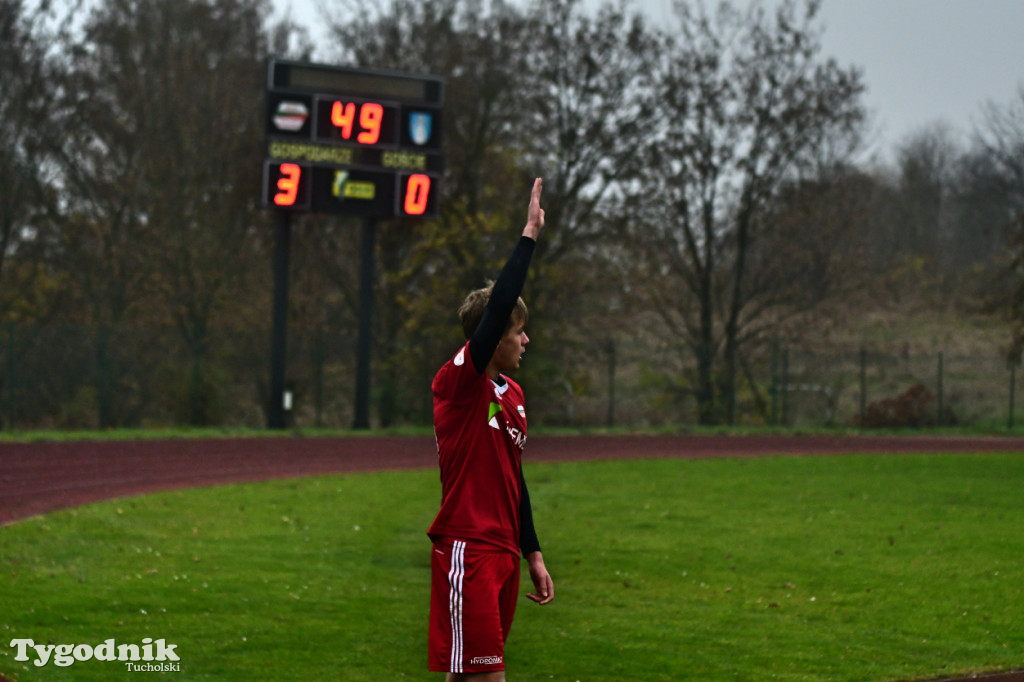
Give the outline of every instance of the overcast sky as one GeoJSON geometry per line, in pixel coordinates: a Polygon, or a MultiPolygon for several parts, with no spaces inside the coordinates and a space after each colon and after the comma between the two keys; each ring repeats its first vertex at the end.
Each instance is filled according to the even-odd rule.
{"type": "MultiPolygon", "coordinates": [[[[1003,106],[1011,101],[1019,87],[1024,87],[1024,0],[823,0],[821,19],[825,27],[823,39],[824,54],[837,58],[840,64],[861,66],[868,89],[866,99],[877,132],[875,149],[887,154],[907,135],[929,124],[942,120],[966,136],[978,121],[982,104],[991,100],[1003,106]]],[[[634,6],[643,10],[662,26],[671,26],[672,0],[633,0],[634,6]]],[[[317,25],[316,0],[274,0],[279,7],[291,6],[293,17],[310,27],[317,25]]],[[[591,8],[601,4],[600,0],[583,0],[591,8]]],[[[707,0],[710,7],[716,0],[707,0]]]]}

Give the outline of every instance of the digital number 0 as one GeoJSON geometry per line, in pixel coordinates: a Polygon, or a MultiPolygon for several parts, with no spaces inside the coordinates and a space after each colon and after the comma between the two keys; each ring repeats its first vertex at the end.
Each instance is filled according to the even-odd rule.
{"type": "Polygon", "coordinates": [[[431,182],[430,177],[422,174],[414,174],[409,177],[405,193],[404,206],[405,213],[409,215],[421,215],[425,213],[427,206],[431,182]]]}
{"type": "Polygon", "coordinates": [[[295,203],[297,196],[301,174],[301,168],[297,164],[285,163],[280,165],[280,171],[282,175],[277,182],[277,189],[281,191],[274,196],[274,203],[279,206],[291,206],[295,203]]]}
{"type": "Polygon", "coordinates": [[[361,108],[359,122],[364,131],[357,136],[357,142],[365,144],[374,144],[379,140],[381,124],[383,117],[383,109],[382,105],[375,103],[364,103],[361,108]]]}

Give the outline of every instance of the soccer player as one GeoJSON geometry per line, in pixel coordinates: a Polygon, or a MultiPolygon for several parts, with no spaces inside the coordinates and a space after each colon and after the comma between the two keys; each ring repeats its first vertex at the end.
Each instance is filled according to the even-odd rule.
{"type": "Polygon", "coordinates": [[[433,543],[429,644],[429,670],[447,673],[446,681],[504,682],[504,650],[513,618],[519,587],[519,553],[526,559],[535,591],[526,596],[542,606],[554,598],[553,583],[545,565],[534,527],[529,497],[522,471],[521,456],[527,437],[525,403],[521,387],[503,374],[517,369],[529,340],[525,331],[528,311],[520,296],[535,245],[544,225],[544,212],[540,207],[542,178],[533,184],[526,225],[517,246],[492,286],[469,293],[459,312],[467,342],[439,371],[433,380],[434,424],[438,450],[442,495],[441,507],[428,532],[433,543]]]}

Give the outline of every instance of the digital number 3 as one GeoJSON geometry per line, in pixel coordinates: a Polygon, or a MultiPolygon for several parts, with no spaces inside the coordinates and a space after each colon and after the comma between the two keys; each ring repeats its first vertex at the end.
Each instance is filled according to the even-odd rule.
{"type": "Polygon", "coordinates": [[[285,163],[280,165],[280,170],[282,177],[279,178],[276,185],[279,193],[274,196],[274,203],[279,206],[290,206],[294,205],[297,197],[301,175],[301,169],[299,165],[291,163],[285,163]]]}

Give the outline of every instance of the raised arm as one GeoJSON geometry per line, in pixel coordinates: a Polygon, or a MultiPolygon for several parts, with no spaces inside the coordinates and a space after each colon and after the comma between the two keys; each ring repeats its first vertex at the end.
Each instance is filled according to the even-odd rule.
{"type": "Polygon", "coordinates": [[[544,226],[544,210],[539,206],[544,182],[538,177],[533,185],[526,224],[515,249],[496,280],[483,316],[469,343],[470,356],[477,371],[482,374],[485,370],[503,335],[509,319],[524,286],[529,265],[536,243],[544,226]]]}
{"type": "Polygon", "coordinates": [[[531,193],[531,198],[528,210],[527,225],[524,227],[523,236],[531,239],[537,241],[544,226],[545,211],[539,206],[543,187],[543,182],[542,178],[536,178],[531,193]]]}

